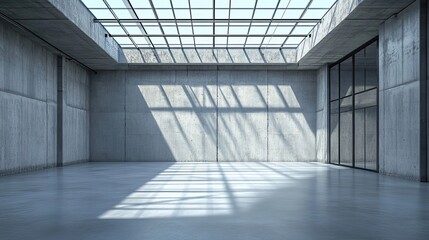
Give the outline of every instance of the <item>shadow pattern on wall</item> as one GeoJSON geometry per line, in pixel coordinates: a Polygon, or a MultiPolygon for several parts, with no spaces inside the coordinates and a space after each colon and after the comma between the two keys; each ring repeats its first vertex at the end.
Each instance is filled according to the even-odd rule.
{"type": "MultiPolygon", "coordinates": [[[[117,123],[115,128],[120,129],[124,123],[123,141],[125,161],[202,161],[315,161],[316,95],[316,73],[311,71],[177,71],[128,71],[123,73],[124,95],[122,111],[124,120],[117,123]]],[[[100,160],[99,149],[110,149],[114,146],[99,146],[92,149],[95,161],[100,160]]],[[[102,79],[96,76],[95,80],[97,88],[106,88],[102,79]]],[[[98,120],[93,119],[94,131],[99,131],[98,120]]],[[[103,90],[95,89],[96,97],[103,94],[103,90]]],[[[93,111],[98,111],[97,106],[93,106],[93,111]]],[[[122,87],[116,82],[117,87],[122,87]]]]}

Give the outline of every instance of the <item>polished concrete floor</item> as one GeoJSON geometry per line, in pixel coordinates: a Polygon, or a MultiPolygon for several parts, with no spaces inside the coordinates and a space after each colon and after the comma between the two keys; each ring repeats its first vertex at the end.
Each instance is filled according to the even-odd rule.
{"type": "Polygon", "coordinates": [[[157,240],[170,239],[282,239],[425,239],[429,239],[429,185],[380,175],[371,172],[315,163],[94,163],[88,163],[61,168],[45,170],[0,178],[0,239],[153,239],[157,240]]]}

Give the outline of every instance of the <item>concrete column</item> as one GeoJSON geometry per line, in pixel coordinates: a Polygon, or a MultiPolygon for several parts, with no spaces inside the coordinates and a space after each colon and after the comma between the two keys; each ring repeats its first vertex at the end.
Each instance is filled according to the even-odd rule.
{"type": "Polygon", "coordinates": [[[427,143],[427,119],[426,114],[427,110],[426,61],[426,31],[421,30],[426,27],[426,14],[422,14],[422,9],[426,12],[425,1],[416,1],[397,15],[392,17],[381,25],[379,39],[379,125],[379,148],[380,174],[393,175],[415,180],[426,181],[427,143]]]}
{"type": "Polygon", "coordinates": [[[316,144],[316,157],[318,162],[328,163],[328,122],[327,124],[328,110],[327,88],[328,74],[328,65],[324,65],[318,70],[317,75],[317,110],[316,108],[317,113],[316,144]]]}

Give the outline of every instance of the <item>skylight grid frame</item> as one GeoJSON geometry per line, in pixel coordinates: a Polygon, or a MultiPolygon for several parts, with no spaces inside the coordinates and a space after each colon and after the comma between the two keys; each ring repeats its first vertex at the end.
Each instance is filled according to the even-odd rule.
{"type": "MultiPolygon", "coordinates": [[[[280,49],[287,48],[296,48],[309,34],[320,21],[329,9],[335,4],[336,0],[321,1],[323,0],[278,0],[266,2],[258,0],[252,0],[240,2],[236,0],[227,0],[218,5],[218,1],[213,0],[202,3],[192,0],[186,0],[179,2],[175,0],[167,0],[160,4],[153,0],[101,0],[105,6],[99,6],[91,0],[80,0],[85,3],[89,1],[89,10],[109,10],[110,14],[98,14],[99,18],[95,17],[94,21],[100,23],[113,32],[118,33],[124,32],[126,34],[113,34],[109,32],[109,36],[116,38],[127,37],[129,42],[120,42],[120,47],[129,49],[133,47],[138,49],[149,48],[157,49],[166,47],[173,49],[179,47],[188,49],[192,40],[192,47],[206,49],[209,44],[213,48],[242,48],[254,48],[258,43],[258,47],[263,49],[270,48],[280,49]],[[222,28],[222,23],[226,23],[227,32],[226,36],[216,31],[222,28]],[[186,27],[190,27],[192,35],[182,35],[181,31],[186,27]],[[142,31],[132,30],[132,24],[141,26],[142,31]],[[253,36],[251,31],[258,33],[266,32],[264,36],[253,36]],[[127,25],[131,32],[144,32],[140,36],[127,31],[127,25]],[[151,32],[160,34],[148,34],[145,27],[152,28],[151,32]],[[142,37],[146,39],[144,43],[135,38],[142,37]],[[123,10],[128,10],[130,18],[121,18],[129,15],[123,10]],[[121,10],[120,15],[115,14],[115,10],[121,10]],[[272,18],[264,18],[268,12],[272,18]],[[135,11],[146,10],[146,14],[135,11]],[[265,24],[255,28],[255,24],[265,24]],[[297,41],[287,41],[295,37],[297,41]],[[289,6],[290,2],[294,2],[293,6],[289,6]],[[154,12],[148,14],[147,10],[154,12]],[[131,5],[136,2],[136,7],[131,5]],[[218,14],[218,10],[224,12],[218,14]],[[110,1],[114,5],[109,5],[110,1]],[[312,10],[307,14],[307,10],[312,10]],[[114,29],[118,26],[118,31],[114,29]],[[154,28],[159,28],[160,32],[154,28]],[[160,9],[164,12],[159,13],[160,9]],[[171,34],[177,32],[177,35],[171,34]]],[[[153,54],[157,57],[156,50],[153,54]]],[[[94,12],[94,17],[98,13],[94,12]]]]}

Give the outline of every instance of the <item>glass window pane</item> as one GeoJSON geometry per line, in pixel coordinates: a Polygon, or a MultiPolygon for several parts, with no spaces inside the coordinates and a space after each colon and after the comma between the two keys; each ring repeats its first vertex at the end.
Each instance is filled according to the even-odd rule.
{"type": "Polygon", "coordinates": [[[359,109],[355,110],[355,166],[361,168],[365,168],[365,109],[359,109]]]}
{"type": "Polygon", "coordinates": [[[340,164],[351,166],[353,165],[353,115],[353,111],[349,111],[345,112],[341,112],[340,115],[340,164]]]}
{"type": "Polygon", "coordinates": [[[355,93],[357,93],[365,90],[365,51],[364,49],[355,54],[355,93]]]}
{"type": "Polygon", "coordinates": [[[139,19],[156,19],[156,18],[152,10],[150,9],[137,9],[135,10],[137,15],[139,19]]]}
{"type": "Polygon", "coordinates": [[[365,56],[366,82],[365,89],[375,88],[378,84],[378,46],[377,42],[375,42],[367,47],[366,46],[365,52],[365,56]]]}
{"type": "Polygon", "coordinates": [[[377,89],[373,89],[365,92],[360,93],[355,95],[355,108],[365,108],[378,105],[377,104],[377,89]]]}
{"type": "Polygon", "coordinates": [[[330,103],[330,162],[333,163],[338,164],[339,162],[338,154],[339,152],[338,146],[339,140],[338,142],[339,125],[338,127],[339,121],[339,101],[335,101],[330,103]]]}
{"type": "Polygon", "coordinates": [[[377,170],[377,107],[370,107],[365,110],[365,127],[366,125],[365,132],[365,160],[366,158],[365,167],[366,169],[375,170],[377,170]]]}
{"type": "Polygon", "coordinates": [[[347,97],[342,99],[340,99],[340,112],[352,111],[353,109],[353,100],[352,95],[351,97],[347,97]]]}
{"type": "Polygon", "coordinates": [[[340,66],[336,65],[330,69],[330,100],[334,100],[339,98],[339,67],[340,66]]]}
{"type": "Polygon", "coordinates": [[[351,57],[340,63],[340,97],[348,96],[352,94],[353,92],[353,65],[353,58],[351,57]]]}
{"type": "Polygon", "coordinates": [[[274,11],[274,9],[256,9],[255,11],[254,18],[257,19],[271,19],[273,15],[274,11]]]}

